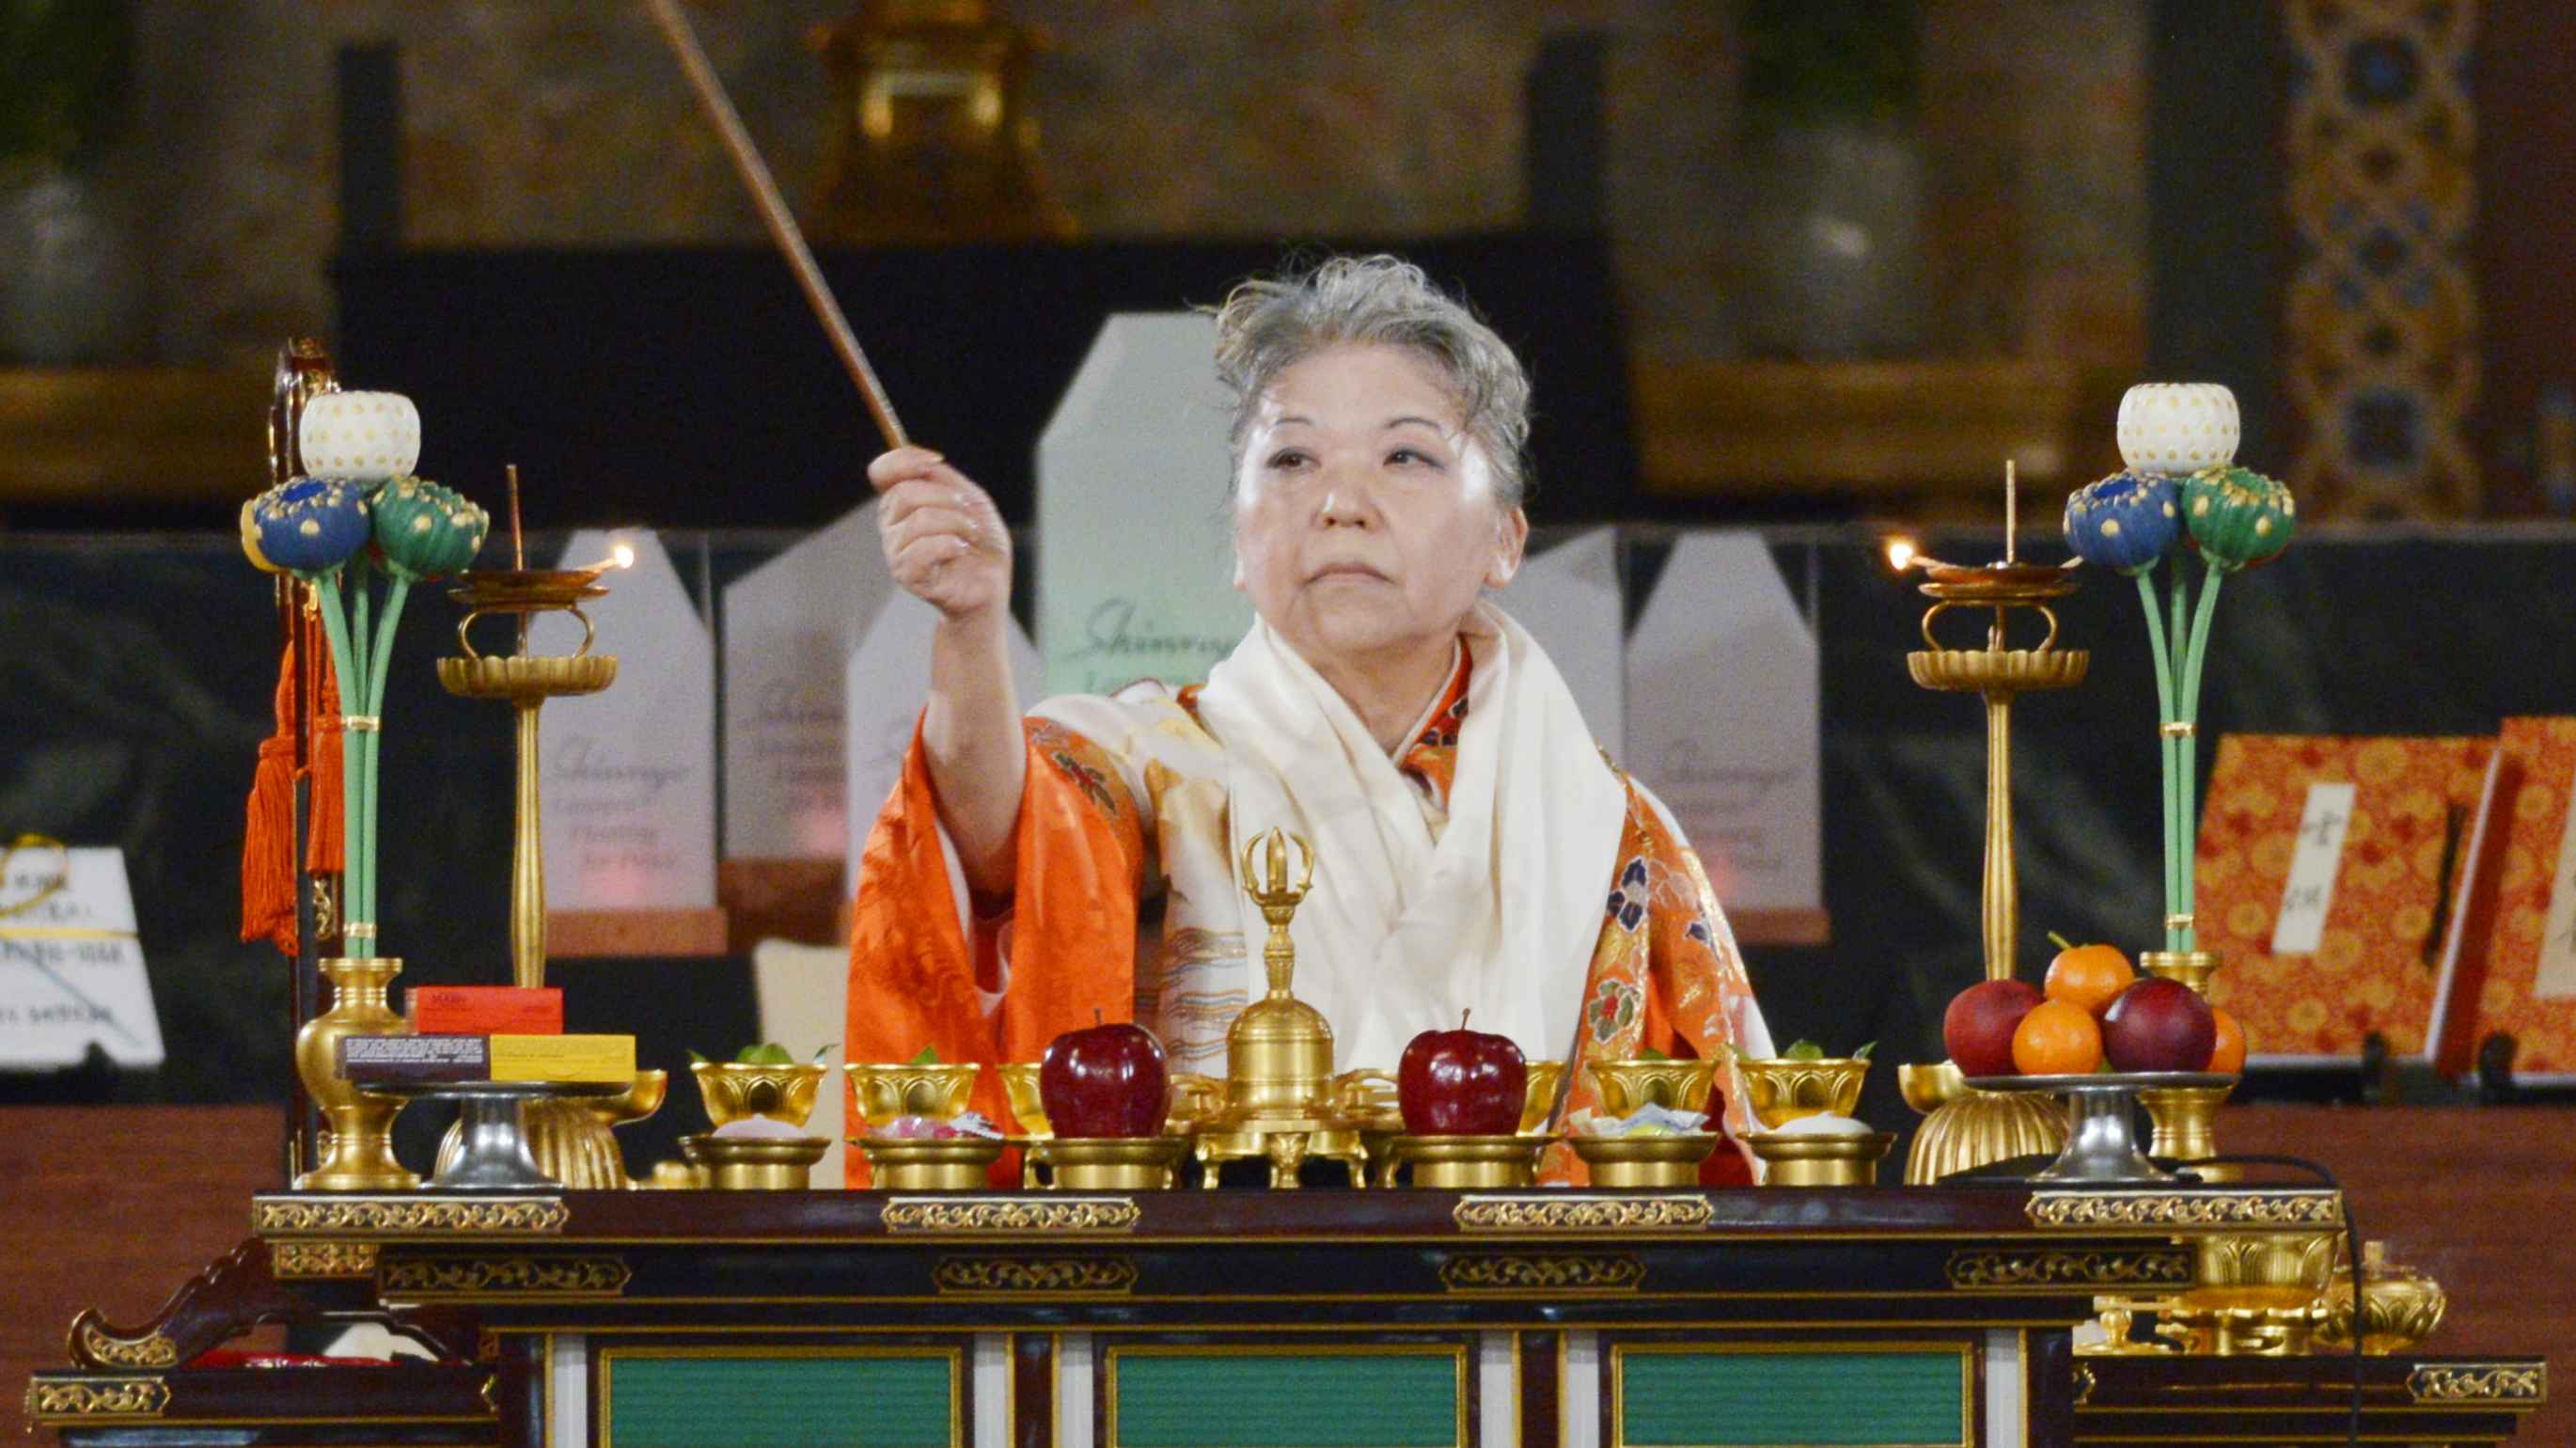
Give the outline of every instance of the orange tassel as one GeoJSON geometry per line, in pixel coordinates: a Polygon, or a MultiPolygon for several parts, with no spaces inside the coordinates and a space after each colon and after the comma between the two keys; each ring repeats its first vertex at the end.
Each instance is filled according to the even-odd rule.
{"type": "Polygon", "coordinates": [[[247,799],[242,866],[242,941],[267,940],[289,956],[298,949],[298,873],[294,856],[294,785],[299,777],[311,780],[306,870],[336,873],[343,865],[341,719],[334,677],[319,624],[308,612],[282,656],[273,707],[275,733],[260,744],[252,789],[247,799]],[[310,724],[308,767],[300,776],[294,767],[294,701],[299,668],[306,670],[303,682],[315,704],[310,724]]]}

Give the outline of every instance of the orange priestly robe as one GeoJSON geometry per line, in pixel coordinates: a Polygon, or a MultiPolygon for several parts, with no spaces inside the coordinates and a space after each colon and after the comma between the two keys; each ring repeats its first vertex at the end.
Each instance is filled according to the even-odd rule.
{"type": "MultiPolygon", "coordinates": [[[[942,829],[919,734],[864,846],[853,916],[846,1059],[854,1063],[907,1061],[929,1047],[944,1061],[1036,1061],[1057,1034],[1105,1019],[1142,1021],[1164,1041],[1173,1069],[1224,1077],[1224,1033],[1246,1001],[1242,934],[1196,926],[1161,930],[1157,906],[1235,889],[1226,826],[1222,747],[1200,719],[1199,690],[1140,683],[1108,699],[1080,696],[1050,701],[1023,723],[1029,757],[1018,829],[1016,891],[1008,902],[973,902],[942,829]]],[[[1729,1045],[1766,1055],[1772,1047],[1733,940],[1699,863],[1661,803],[1622,774],[1628,807],[1614,858],[1602,861],[1600,930],[1579,982],[1567,971],[1566,989],[1581,989],[1577,1058],[1618,1059],[1647,1053],[1722,1059],[1723,1126],[1738,1137],[1752,1125],[1729,1045]]],[[[1474,665],[1464,647],[1451,676],[1396,762],[1437,822],[1452,787],[1474,665]]],[[[973,1106],[997,1124],[1012,1121],[996,1071],[981,1073],[973,1106]]],[[[1752,1179],[1741,1147],[1719,1150],[1702,1176],[1712,1184],[1752,1179]]],[[[1558,1122],[1597,1109],[1597,1095],[1577,1066],[1558,1122]]],[[[1544,1162],[1550,1181],[1582,1181],[1582,1166],[1559,1144],[1544,1162]]],[[[849,1185],[867,1185],[865,1158],[850,1153],[849,1185]]]]}

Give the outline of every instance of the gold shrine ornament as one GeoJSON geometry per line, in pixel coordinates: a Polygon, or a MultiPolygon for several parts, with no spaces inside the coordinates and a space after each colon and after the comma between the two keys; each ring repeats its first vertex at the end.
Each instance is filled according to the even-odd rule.
{"type": "Polygon", "coordinates": [[[1270,930],[1263,954],[1269,991],[1240,1012],[1228,1032],[1225,1106],[1198,1127],[1194,1151],[1208,1189],[1218,1185],[1218,1165],[1229,1160],[1269,1160],[1272,1187],[1295,1188],[1302,1163],[1310,1157],[1342,1161],[1349,1167],[1355,1187],[1367,1185],[1367,1153],[1359,1125],[1335,1106],[1332,1029],[1321,1013],[1291,993],[1296,956],[1289,923],[1311,886],[1315,861],[1311,844],[1274,828],[1246,844],[1242,860],[1244,887],[1267,921],[1270,930]],[[1303,861],[1293,885],[1289,873],[1289,846],[1293,842],[1303,861]]]}

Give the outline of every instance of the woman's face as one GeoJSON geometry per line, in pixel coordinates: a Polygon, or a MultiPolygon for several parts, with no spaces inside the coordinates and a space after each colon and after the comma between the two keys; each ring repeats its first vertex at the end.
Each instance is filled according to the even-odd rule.
{"type": "Polygon", "coordinates": [[[1362,664],[1448,643],[1485,588],[1505,585],[1519,566],[1528,525],[1521,511],[1497,506],[1491,462],[1465,432],[1462,409],[1436,366],[1403,347],[1346,343],[1321,350],[1282,370],[1261,395],[1247,431],[1235,489],[1236,586],[1248,594],[1257,613],[1311,664],[1362,664]]]}

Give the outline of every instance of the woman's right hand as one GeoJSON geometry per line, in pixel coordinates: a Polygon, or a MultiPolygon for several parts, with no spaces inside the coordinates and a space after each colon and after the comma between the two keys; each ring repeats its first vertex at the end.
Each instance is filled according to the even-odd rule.
{"type": "Polygon", "coordinates": [[[1012,562],[1010,537],[990,496],[933,450],[907,446],[878,455],[869,465],[868,477],[881,496],[878,518],[882,551],[897,582],[908,591],[936,607],[947,621],[964,622],[1002,616],[1008,609],[1012,562]]]}

